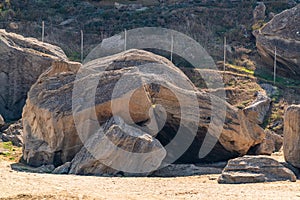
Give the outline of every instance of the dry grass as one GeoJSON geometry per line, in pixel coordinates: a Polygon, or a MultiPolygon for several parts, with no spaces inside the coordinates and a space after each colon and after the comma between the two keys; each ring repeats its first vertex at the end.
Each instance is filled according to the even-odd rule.
{"type": "Polygon", "coordinates": [[[19,162],[19,161],[22,156],[22,148],[20,147],[13,146],[11,142],[0,142],[0,161],[2,160],[6,161],[19,162]]]}

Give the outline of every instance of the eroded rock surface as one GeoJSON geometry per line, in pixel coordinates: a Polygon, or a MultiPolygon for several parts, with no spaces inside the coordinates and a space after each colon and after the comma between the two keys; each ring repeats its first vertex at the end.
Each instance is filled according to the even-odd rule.
{"type": "Polygon", "coordinates": [[[260,92],[258,92],[257,97],[255,101],[251,103],[251,105],[243,109],[244,112],[247,117],[253,122],[258,124],[262,124],[266,115],[269,110],[271,102],[271,99],[266,95],[260,92]]]}
{"type": "Polygon", "coordinates": [[[43,43],[33,38],[25,38],[22,36],[12,33],[8,33],[4,30],[0,30],[0,103],[0,113],[6,121],[17,120],[21,118],[23,106],[24,106],[27,97],[27,93],[31,87],[42,73],[51,66],[52,62],[56,60],[68,60],[61,48],[45,43],[43,43]]]}
{"type": "MultiPolygon", "coordinates": [[[[237,109],[215,96],[199,91],[184,74],[168,60],[160,56],[141,50],[131,50],[108,57],[91,61],[83,67],[86,73],[77,73],[80,65],[58,62],[53,64],[49,70],[41,75],[38,81],[31,89],[23,112],[24,128],[24,159],[29,165],[39,166],[43,164],[52,164],[58,166],[75,158],[81,158],[82,148],[99,129],[99,125],[105,124],[113,115],[121,117],[127,125],[136,127],[155,138],[166,148],[167,154],[164,161],[173,159],[180,163],[190,163],[220,161],[246,154],[250,148],[262,142],[265,136],[264,131],[255,123],[248,120],[242,110],[237,109]],[[206,136],[210,138],[209,142],[213,143],[211,152],[203,158],[199,158],[199,150],[206,136]],[[177,150],[182,147],[187,147],[182,151],[183,155],[178,158],[176,156],[177,150]],[[179,129],[182,134],[172,143],[179,129]],[[212,108],[212,100],[219,103],[212,108]],[[221,116],[224,112],[224,128],[221,116]],[[95,79],[96,89],[91,85],[95,79]],[[220,137],[217,130],[222,130],[220,137]],[[92,99],[91,104],[85,104],[92,99]],[[226,107],[226,113],[222,109],[226,107]]],[[[71,171],[77,172],[71,165],[71,171]]]]}
{"type": "Polygon", "coordinates": [[[277,50],[277,60],[281,65],[278,66],[278,71],[284,74],[289,76],[294,75],[300,75],[300,34],[299,30],[300,24],[300,3],[297,6],[291,9],[286,10],[281,13],[274,16],[272,20],[265,25],[261,30],[253,32],[256,38],[256,44],[259,53],[262,57],[265,62],[271,67],[273,67],[274,59],[275,46],[277,50]]]}
{"type": "Polygon", "coordinates": [[[158,140],[137,128],[128,125],[119,117],[115,116],[103,125],[103,134],[97,133],[93,135],[85,142],[84,146],[71,162],[70,174],[82,174],[103,175],[107,174],[112,175],[123,172],[123,168],[126,174],[128,171],[131,175],[138,174],[143,174],[151,172],[160,167],[166,155],[166,151],[158,140]],[[135,156],[132,154],[140,154],[140,156],[135,156]]]}
{"type": "Polygon", "coordinates": [[[265,182],[284,181],[288,180],[294,182],[296,181],[296,177],[294,173],[289,169],[285,167],[277,161],[267,156],[246,156],[230,160],[218,180],[219,183],[228,184],[256,183],[261,182],[265,182]]]}
{"type": "Polygon", "coordinates": [[[284,152],[285,160],[295,167],[300,168],[300,105],[293,105],[288,107],[285,113],[284,120],[284,152]]]}
{"type": "Polygon", "coordinates": [[[262,143],[257,145],[253,150],[255,155],[270,155],[275,152],[278,152],[281,148],[283,145],[283,137],[269,130],[265,130],[266,136],[262,143]]]}
{"type": "Polygon", "coordinates": [[[13,145],[20,147],[22,147],[23,141],[23,129],[22,120],[20,120],[10,125],[9,126],[9,127],[2,132],[1,137],[2,141],[7,142],[11,141],[13,145]]]}

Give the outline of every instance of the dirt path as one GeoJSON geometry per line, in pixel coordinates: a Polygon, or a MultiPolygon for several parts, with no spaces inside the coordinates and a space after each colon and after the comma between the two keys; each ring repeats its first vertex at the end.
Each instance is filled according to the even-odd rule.
{"type": "Polygon", "coordinates": [[[138,199],[226,199],[240,199],[300,199],[300,181],[295,183],[287,182],[266,183],[237,185],[221,185],[217,183],[216,179],[219,175],[206,175],[189,177],[169,178],[117,178],[82,176],[62,175],[38,174],[19,172],[11,170],[10,163],[4,161],[0,161],[0,199],[93,199],[127,199],[131,200],[138,199]]]}

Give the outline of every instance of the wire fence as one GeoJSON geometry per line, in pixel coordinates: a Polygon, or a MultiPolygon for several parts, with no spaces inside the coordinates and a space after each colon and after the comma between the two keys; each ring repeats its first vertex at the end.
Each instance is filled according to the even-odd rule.
{"type": "MultiPolygon", "coordinates": [[[[69,47],[64,49],[67,53],[70,58],[74,60],[83,62],[84,58],[95,45],[100,43],[104,39],[112,36],[116,31],[116,29],[99,29],[99,31],[87,30],[83,28],[66,26],[42,21],[38,23],[36,22],[28,22],[28,26],[24,26],[24,22],[18,21],[13,22],[0,22],[0,28],[11,30],[15,32],[23,34],[27,33],[31,35],[26,35],[24,36],[34,37],[44,42],[51,43],[60,46],[69,47]],[[14,27],[13,24],[23,23],[22,29],[18,29],[18,27],[14,27]],[[62,41],[66,41],[65,44],[61,45],[62,41]],[[90,40],[85,40],[85,38],[90,38],[90,40]],[[84,44],[85,41],[88,44],[84,44]]],[[[227,53],[227,46],[230,45],[228,39],[224,36],[224,43],[219,45],[223,47],[223,70],[226,71],[227,53]]],[[[170,58],[172,62],[173,60],[174,37],[173,37],[169,39],[171,43],[170,52],[170,58]]],[[[276,57],[274,60],[274,77],[273,83],[276,84],[276,57]]],[[[124,50],[127,50],[126,41],[127,37],[127,33],[126,28],[124,31],[125,35],[124,50]]]]}
{"type": "MultiPolygon", "coordinates": [[[[77,61],[83,61],[83,59],[95,46],[97,44],[101,43],[103,40],[121,32],[125,32],[125,39],[127,33],[126,28],[120,31],[121,27],[109,28],[110,27],[102,28],[100,27],[97,31],[89,28],[77,26],[69,26],[51,23],[46,21],[34,22],[27,22],[16,21],[12,22],[0,22],[0,27],[9,31],[18,33],[23,35],[27,37],[33,37],[45,42],[57,45],[58,46],[63,47],[63,49],[70,58],[77,61]],[[18,23],[20,25],[18,28],[18,23]]],[[[171,56],[169,57],[173,60],[172,46],[170,48],[171,56]]],[[[124,49],[125,50],[127,49],[125,40],[124,49]]],[[[173,44],[172,39],[171,37],[170,40],[171,44],[173,44]]]]}
{"type": "MultiPolygon", "coordinates": [[[[3,28],[13,32],[19,33],[27,37],[32,37],[36,38],[41,41],[57,45],[57,46],[64,47],[64,51],[67,53],[68,57],[74,60],[83,62],[85,56],[92,50],[94,46],[102,42],[103,40],[112,36],[116,33],[120,33],[114,29],[104,28],[106,29],[99,28],[99,31],[92,30],[83,28],[78,26],[65,26],[63,23],[59,24],[54,24],[48,21],[30,22],[15,21],[11,22],[0,22],[0,28],[3,28]],[[17,27],[19,23],[21,27],[17,27]],[[15,27],[12,26],[16,23],[15,27]],[[63,41],[66,44],[62,44],[63,41]]],[[[173,60],[174,38],[170,36],[170,46],[169,57],[172,62],[173,60]]],[[[124,45],[124,50],[127,50],[127,31],[128,30],[124,29],[125,40],[124,45]]]]}

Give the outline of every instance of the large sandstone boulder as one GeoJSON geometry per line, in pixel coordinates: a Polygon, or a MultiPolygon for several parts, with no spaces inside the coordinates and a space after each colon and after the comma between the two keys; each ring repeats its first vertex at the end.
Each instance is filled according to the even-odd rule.
{"type": "Polygon", "coordinates": [[[280,181],[284,181],[288,180],[294,182],[296,181],[296,177],[294,173],[283,165],[270,157],[266,156],[246,156],[230,160],[227,165],[224,169],[221,176],[219,177],[218,182],[224,184],[235,184],[250,183],[269,182],[280,181]]]}
{"type": "MultiPolygon", "coordinates": [[[[264,131],[256,124],[248,120],[242,111],[235,108],[217,97],[204,92],[198,91],[187,77],[167,59],[145,51],[137,50],[131,50],[108,57],[91,61],[82,68],[90,72],[86,74],[77,73],[80,65],[73,65],[63,62],[55,62],[47,72],[43,73],[28,93],[28,98],[23,112],[24,140],[23,158],[30,165],[39,166],[43,164],[52,164],[56,166],[71,161],[75,158],[84,162],[93,163],[95,159],[82,156],[83,144],[88,147],[94,134],[99,130],[99,124],[103,125],[113,116],[120,116],[129,125],[137,128],[151,136],[153,141],[159,141],[165,148],[168,154],[162,163],[167,163],[174,158],[177,163],[190,163],[220,161],[246,154],[250,148],[262,142],[265,136],[264,131]],[[199,157],[199,151],[203,142],[206,138],[210,138],[208,143],[213,143],[213,149],[209,154],[203,157],[199,157]],[[176,150],[187,146],[187,147],[179,158],[176,157],[176,150]],[[96,78],[96,88],[95,90],[87,83],[96,78]],[[220,117],[224,111],[222,107],[226,109],[224,124],[220,117]],[[212,100],[218,103],[212,110],[212,100]],[[83,102],[89,102],[92,97],[92,103],[87,105],[83,102]],[[222,130],[219,140],[218,130],[222,130]],[[181,135],[176,133],[181,131],[181,135]]],[[[84,168],[71,165],[71,172],[78,173],[84,172],[84,168]]],[[[126,135],[122,130],[114,130],[122,137],[126,135]]],[[[106,146],[93,143],[94,147],[101,149],[106,146]]],[[[127,144],[120,141],[120,145],[125,149],[127,144]]],[[[113,150],[106,155],[113,155],[113,150]]],[[[95,167],[101,166],[99,162],[95,167]]],[[[89,173],[95,172],[92,169],[89,173]]],[[[84,151],[83,155],[88,155],[84,151]]]]}
{"type": "Polygon", "coordinates": [[[71,111],[72,108],[71,103],[72,99],[71,88],[60,87],[65,83],[74,81],[76,72],[81,65],[80,63],[74,63],[62,61],[55,61],[49,71],[45,72],[50,79],[49,79],[42,75],[40,78],[31,89],[28,94],[28,98],[22,114],[23,126],[23,140],[24,144],[23,149],[23,156],[30,165],[35,166],[40,166],[46,164],[53,164],[58,165],[71,160],[82,147],[82,143],[76,132],[71,111]],[[37,87],[44,81],[45,91],[37,87]],[[63,101],[69,101],[69,107],[64,107],[63,101]],[[68,89],[70,93],[65,93],[63,92],[68,89]],[[54,95],[53,91],[60,92],[54,95]],[[72,73],[73,77],[68,76],[72,73]],[[63,82],[57,81],[61,79],[63,82]]]}
{"type": "Polygon", "coordinates": [[[295,167],[300,168],[300,105],[293,105],[288,107],[285,113],[284,120],[284,156],[286,161],[295,167]]]}
{"type": "Polygon", "coordinates": [[[277,49],[277,59],[278,63],[283,64],[278,66],[278,70],[286,75],[300,75],[300,50],[300,34],[299,30],[300,24],[300,3],[297,6],[291,9],[283,11],[282,13],[275,15],[273,19],[269,22],[261,29],[259,31],[255,31],[254,34],[256,38],[256,45],[259,53],[263,59],[270,67],[273,66],[274,60],[274,54],[275,46],[277,49]]]}
{"type": "Polygon", "coordinates": [[[84,146],[71,162],[70,174],[81,174],[105,175],[103,174],[115,175],[122,172],[121,167],[127,172],[131,172],[130,175],[139,174],[144,174],[145,171],[150,172],[160,167],[166,155],[166,151],[158,140],[137,128],[129,126],[119,117],[116,116],[108,121],[104,126],[103,129],[104,134],[96,133],[90,137],[84,146]],[[147,153],[156,151],[156,154],[146,154],[140,159],[133,159],[133,156],[129,153],[124,156],[123,151],[117,149],[122,146],[122,150],[133,153],[147,153]],[[110,145],[107,139],[115,145],[110,145]]]}
{"type": "Polygon", "coordinates": [[[32,38],[25,38],[19,35],[11,33],[8,33],[4,30],[0,30],[0,102],[0,113],[6,121],[16,120],[21,118],[22,110],[27,97],[27,93],[32,85],[36,82],[40,74],[50,67],[52,62],[55,60],[67,60],[67,58],[62,50],[58,47],[45,43],[44,43],[32,38]]]}

